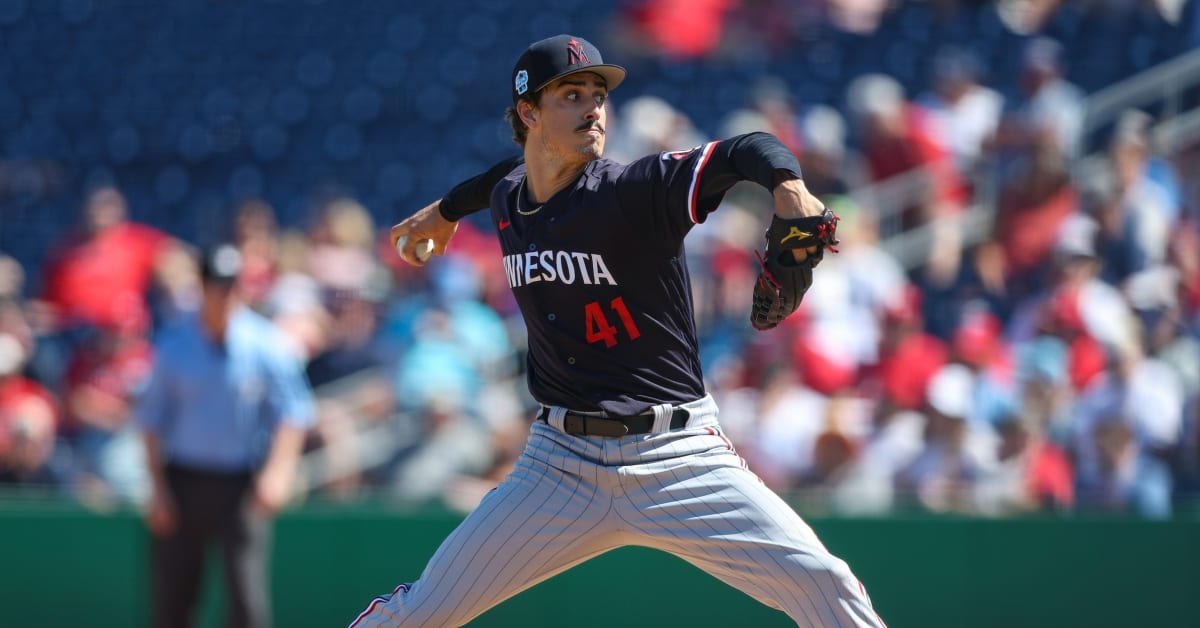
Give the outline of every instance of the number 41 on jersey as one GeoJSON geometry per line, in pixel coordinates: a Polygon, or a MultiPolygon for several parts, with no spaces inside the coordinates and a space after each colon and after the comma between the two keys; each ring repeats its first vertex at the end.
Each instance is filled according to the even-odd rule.
{"type": "MultiPolygon", "coordinates": [[[[603,341],[609,349],[617,344],[618,328],[610,323],[599,301],[585,304],[585,315],[586,337],[587,342],[592,343],[603,341]]],[[[640,333],[622,297],[616,297],[609,304],[611,311],[616,313],[630,340],[638,338],[640,333]]]]}

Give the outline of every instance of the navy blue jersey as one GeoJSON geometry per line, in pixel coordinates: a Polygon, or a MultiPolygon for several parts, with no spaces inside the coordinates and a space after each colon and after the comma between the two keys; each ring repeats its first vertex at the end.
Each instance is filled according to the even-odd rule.
{"type": "MultiPolygon", "coordinates": [[[[708,162],[716,141],[695,149],[649,156],[627,165],[601,158],[588,164],[576,181],[560,191],[529,216],[516,211],[525,183],[525,165],[516,166],[493,190],[490,204],[502,247],[505,273],[528,328],[528,376],[530,392],[539,402],[582,410],[602,410],[615,415],[638,414],[659,403],[681,404],[705,395],[694,317],[690,280],[684,257],[684,236],[718,206],[725,190],[742,177],[728,177],[728,184],[700,189],[708,162]]],[[[532,211],[522,199],[523,211],[532,211]]]]}

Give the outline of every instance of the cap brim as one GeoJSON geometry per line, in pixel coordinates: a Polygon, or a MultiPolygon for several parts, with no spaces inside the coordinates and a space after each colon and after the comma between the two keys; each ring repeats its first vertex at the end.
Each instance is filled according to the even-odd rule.
{"type": "Polygon", "coordinates": [[[573,69],[556,75],[548,79],[540,85],[536,87],[534,91],[539,91],[555,81],[570,75],[583,72],[592,72],[597,74],[604,78],[608,91],[616,88],[624,79],[626,75],[626,70],[621,66],[610,64],[596,64],[573,69]]]}

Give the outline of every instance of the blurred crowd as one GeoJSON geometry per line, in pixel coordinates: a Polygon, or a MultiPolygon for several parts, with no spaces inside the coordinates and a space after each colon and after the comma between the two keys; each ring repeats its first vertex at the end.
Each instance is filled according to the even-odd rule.
{"type": "MultiPolygon", "coordinates": [[[[908,508],[986,515],[1113,512],[1163,518],[1200,490],[1200,165],[1196,140],[1166,154],[1157,148],[1155,115],[1133,109],[1122,114],[1098,151],[1086,151],[1082,128],[1084,91],[1065,78],[1059,43],[1035,36],[1021,52],[1021,90],[1010,97],[982,82],[980,60],[963,47],[939,50],[929,90],[913,94],[888,74],[868,73],[848,84],[843,107],[800,103],[784,81],[764,77],[749,89],[745,107],[729,112],[718,128],[702,129],[675,105],[653,96],[615,94],[607,155],[622,161],[753,130],[770,130],[799,156],[808,186],[841,216],[839,253],[826,255],[800,311],[777,330],[756,334],[748,324],[749,302],[771,198],[759,189],[739,186],[688,241],[702,360],[728,434],[763,482],[814,510],[876,515],[908,508]]],[[[504,278],[493,228],[481,215],[465,219],[447,254],[420,270],[404,265],[390,248],[379,216],[350,195],[326,198],[305,224],[281,224],[275,208],[260,198],[239,202],[233,223],[215,228],[242,252],[241,296],[283,330],[318,395],[318,420],[308,439],[303,492],[336,500],[381,494],[409,503],[439,502],[467,510],[502,477],[520,451],[537,405],[524,388],[524,330],[504,278]]],[[[146,472],[130,411],[154,363],[153,334],[198,306],[197,246],[130,218],[129,190],[110,180],[80,193],[78,218],[34,270],[0,254],[0,481],[9,491],[50,488],[98,507],[141,503],[147,495],[146,472]]]]}

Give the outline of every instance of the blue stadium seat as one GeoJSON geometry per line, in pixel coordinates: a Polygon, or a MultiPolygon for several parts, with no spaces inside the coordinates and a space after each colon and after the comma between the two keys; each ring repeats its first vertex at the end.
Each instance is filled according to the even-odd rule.
{"type": "Polygon", "coordinates": [[[142,145],[141,137],[136,128],[128,123],[113,127],[107,134],[107,151],[111,162],[117,165],[124,165],[134,160],[140,154],[142,145]]]}
{"type": "Polygon", "coordinates": [[[343,162],[354,159],[359,156],[362,149],[362,134],[356,126],[344,122],[335,124],[328,129],[325,138],[325,151],[328,157],[336,161],[343,162]]]}
{"type": "Polygon", "coordinates": [[[0,84],[0,129],[10,129],[16,127],[21,121],[24,114],[24,104],[21,96],[17,93],[8,85],[4,84],[0,84]]]}
{"type": "Polygon", "coordinates": [[[309,113],[310,101],[308,94],[302,90],[290,85],[282,87],[275,95],[272,106],[276,119],[285,124],[294,124],[306,119],[309,113]]]}
{"type": "Polygon", "coordinates": [[[15,24],[25,16],[27,8],[27,4],[26,0],[0,0],[0,25],[10,25],[15,24]]]}
{"type": "Polygon", "coordinates": [[[189,195],[191,182],[187,170],[177,164],[172,164],[161,168],[155,176],[154,187],[155,202],[163,207],[172,206],[180,202],[189,195]]]}
{"type": "Polygon", "coordinates": [[[302,85],[310,89],[316,89],[326,86],[333,78],[337,65],[329,54],[321,50],[309,50],[297,61],[296,72],[296,79],[302,85]]]}
{"type": "Polygon", "coordinates": [[[188,163],[195,164],[202,161],[209,156],[212,148],[207,128],[196,120],[185,125],[181,130],[177,142],[176,149],[179,157],[188,163]]]}
{"type": "Polygon", "coordinates": [[[244,163],[233,169],[228,178],[228,192],[230,197],[235,202],[251,198],[259,198],[265,193],[267,182],[267,175],[258,165],[250,163],[244,163]]]}

